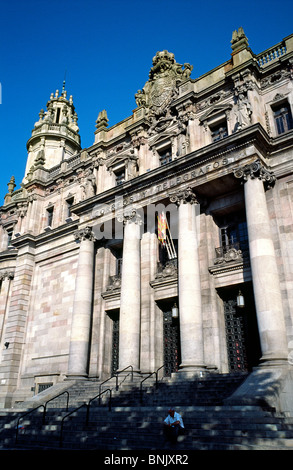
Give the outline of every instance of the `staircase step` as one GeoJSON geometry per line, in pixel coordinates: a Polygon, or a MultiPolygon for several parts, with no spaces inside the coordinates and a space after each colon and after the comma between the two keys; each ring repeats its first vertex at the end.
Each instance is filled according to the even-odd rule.
{"type": "MultiPolygon", "coordinates": [[[[143,400],[141,401],[140,385],[142,377],[132,381],[127,378],[121,383],[117,392],[115,379],[102,384],[98,381],[78,381],[69,385],[69,409],[66,411],[66,394],[50,402],[47,409],[45,423],[43,423],[43,407],[24,416],[28,410],[54,396],[53,388],[22,405],[22,409],[0,410],[0,422],[2,433],[0,448],[11,449],[101,449],[105,450],[130,449],[165,449],[163,430],[163,421],[171,404],[182,414],[187,433],[179,437],[175,449],[196,450],[253,450],[276,449],[293,450],[293,419],[255,406],[223,406],[223,399],[231,394],[242,383],[246,376],[222,375],[214,374],[210,376],[196,379],[184,379],[178,374],[162,380],[156,389],[154,380],[143,381],[143,400]],[[75,409],[93,398],[102,390],[106,390],[111,385],[112,407],[109,411],[109,393],[105,392],[100,405],[97,399],[91,402],[89,410],[89,420],[86,424],[86,406],[75,409]],[[15,442],[17,424],[19,427],[18,438],[15,442]],[[61,425],[63,430],[61,447],[61,425]]],[[[59,384],[58,390],[65,388],[59,384]]]]}

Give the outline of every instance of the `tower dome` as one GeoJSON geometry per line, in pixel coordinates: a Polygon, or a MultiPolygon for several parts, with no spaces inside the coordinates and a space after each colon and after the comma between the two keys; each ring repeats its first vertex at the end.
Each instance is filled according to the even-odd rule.
{"type": "Polygon", "coordinates": [[[41,110],[39,114],[39,119],[35,124],[33,129],[31,138],[27,141],[28,159],[25,174],[25,178],[33,165],[41,159],[44,168],[49,169],[57,165],[66,160],[76,153],[81,150],[81,142],[77,122],[78,118],[74,108],[72,95],[67,100],[67,93],[65,89],[65,83],[61,93],[59,96],[59,90],[51,94],[50,98],[46,105],[47,111],[41,110]]]}

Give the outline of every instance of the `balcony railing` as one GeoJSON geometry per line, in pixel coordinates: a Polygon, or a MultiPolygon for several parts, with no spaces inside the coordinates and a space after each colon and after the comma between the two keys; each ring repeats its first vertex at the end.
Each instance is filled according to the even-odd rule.
{"type": "Polygon", "coordinates": [[[268,64],[282,56],[286,54],[287,51],[285,43],[282,42],[278,44],[269,49],[268,49],[260,54],[256,57],[258,65],[261,67],[265,67],[268,64]]]}

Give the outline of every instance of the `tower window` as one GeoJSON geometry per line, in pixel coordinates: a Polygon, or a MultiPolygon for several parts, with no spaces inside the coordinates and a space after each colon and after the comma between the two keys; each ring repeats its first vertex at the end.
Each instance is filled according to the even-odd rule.
{"type": "Polygon", "coordinates": [[[59,123],[60,119],[60,117],[61,109],[59,108],[57,108],[56,113],[56,123],[59,123]]]}

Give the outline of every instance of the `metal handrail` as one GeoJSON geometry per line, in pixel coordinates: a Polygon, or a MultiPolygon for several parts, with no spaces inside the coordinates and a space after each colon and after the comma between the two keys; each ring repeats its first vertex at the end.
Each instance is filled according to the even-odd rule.
{"type": "Polygon", "coordinates": [[[151,373],[140,382],[140,401],[142,404],[143,398],[143,393],[142,384],[149,378],[153,375],[155,374],[156,376],[156,380],[155,384],[156,390],[158,387],[158,374],[159,370],[166,366],[166,363],[161,366],[155,371],[151,373]]]}
{"type": "Polygon", "coordinates": [[[117,371],[115,372],[116,378],[116,392],[119,388],[118,381],[118,375],[123,372],[130,368],[131,368],[131,381],[133,381],[133,367],[134,366],[130,365],[121,370],[117,372],[117,371]]]}
{"type": "Polygon", "coordinates": [[[18,440],[19,424],[20,420],[26,416],[32,413],[38,409],[42,407],[44,408],[44,405],[39,405],[39,406],[30,410],[23,414],[18,418],[16,426],[16,431],[15,442],[16,444],[18,440]]]}
{"type": "Polygon", "coordinates": [[[74,413],[80,409],[85,406],[87,407],[86,416],[86,425],[88,425],[89,419],[90,406],[91,402],[97,398],[98,398],[103,394],[109,391],[110,393],[109,407],[109,411],[111,411],[112,403],[112,391],[111,389],[107,389],[100,393],[96,396],[91,399],[90,399],[88,403],[84,403],[78,407],[74,409],[64,416],[61,421],[60,434],[59,442],[59,446],[62,447],[63,437],[64,422],[66,418],[67,418],[74,413]]]}
{"type": "Polygon", "coordinates": [[[87,403],[83,403],[83,404],[73,410],[63,417],[61,421],[60,435],[59,442],[59,446],[62,447],[63,435],[64,420],[72,414],[77,411],[81,408],[88,405],[87,403]]]}
{"type": "Polygon", "coordinates": [[[62,392],[56,396],[47,401],[44,406],[43,419],[43,424],[45,424],[46,413],[47,409],[47,404],[57,398],[66,393],[67,395],[66,411],[68,411],[69,397],[69,393],[66,389],[66,391],[62,392]]]}
{"type": "Polygon", "coordinates": [[[89,421],[90,406],[92,401],[98,398],[99,398],[99,404],[100,402],[100,398],[104,393],[109,392],[110,392],[110,396],[109,403],[108,408],[109,406],[109,411],[111,411],[112,403],[112,390],[109,388],[100,393],[96,396],[89,400],[88,404],[87,405],[86,423],[87,426],[89,421]]]}
{"type": "Polygon", "coordinates": [[[128,366],[122,370],[117,372],[117,370],[114,374],[99,385],[99,392],[101,392],[101,388],[103,384],[104,384],[113,378],[116,377],[116,390],[117,392],[119,388],[118,381],[118,375],[128,369],[131,368],[131,373],[132,379],[131,379],[133,382],[133,366],[129,365],[131,366],[128,366]]]}

